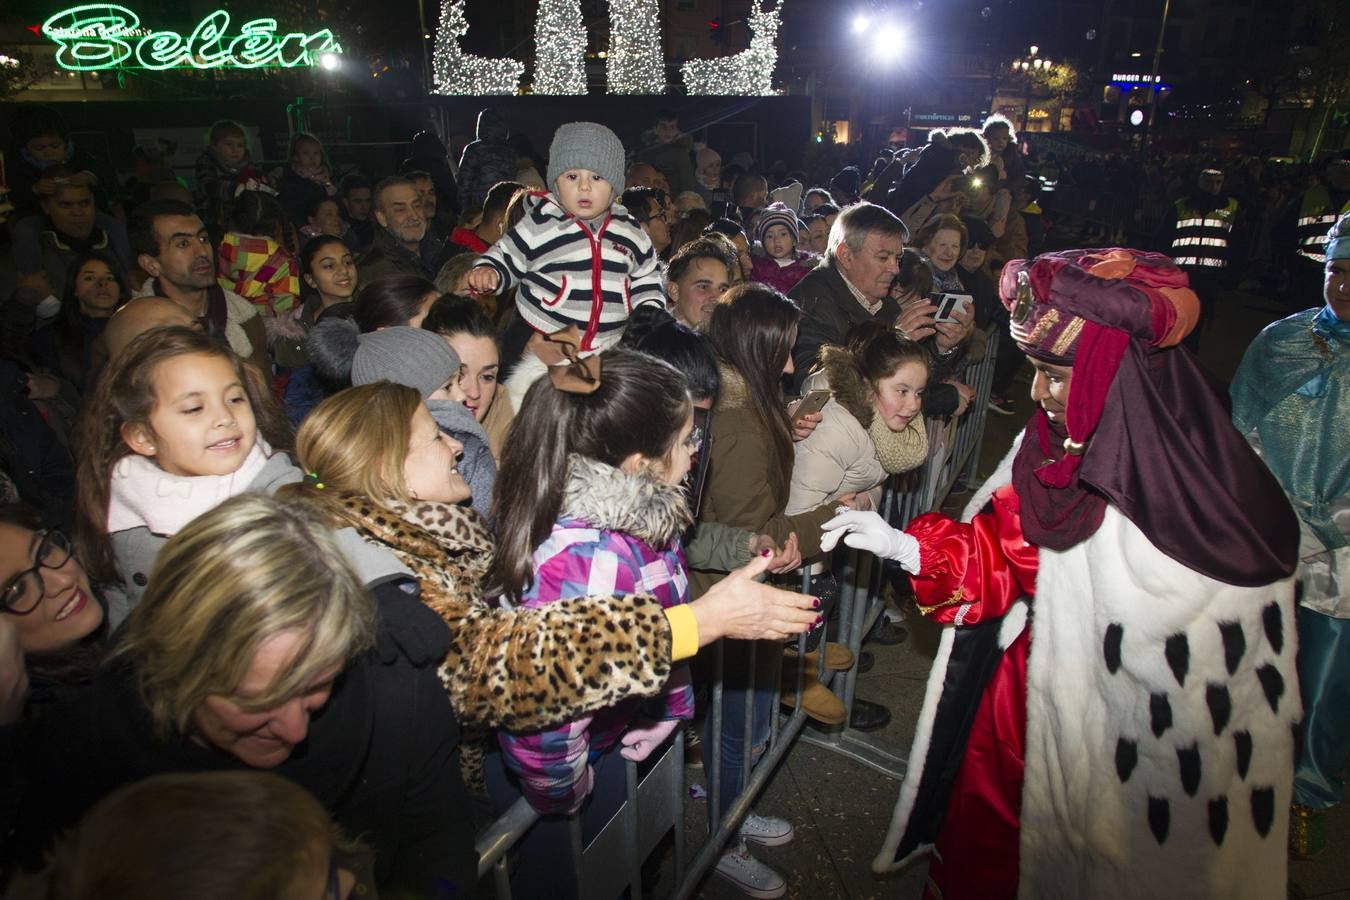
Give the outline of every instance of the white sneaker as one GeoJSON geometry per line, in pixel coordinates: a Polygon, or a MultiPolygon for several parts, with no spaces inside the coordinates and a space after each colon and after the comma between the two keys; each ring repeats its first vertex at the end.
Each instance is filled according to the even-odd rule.
{"type": "Polygon", "coordinates": [[[724,853],[716,866],[715,873],[733,884],[738,890],[751,897],[770,900],[784,896],[787,891],[787,884],[784,878],[769,866],[753,858],[743,844],[724,853]]]}
{"type": "Polygon", "coordinates": [[[765,846],[779,846],[789,842],[795,837],[793,825],[785,819],[758,815],[752,812],[747,815],[740,828],[739,835],[742,840],[765,846]]]}

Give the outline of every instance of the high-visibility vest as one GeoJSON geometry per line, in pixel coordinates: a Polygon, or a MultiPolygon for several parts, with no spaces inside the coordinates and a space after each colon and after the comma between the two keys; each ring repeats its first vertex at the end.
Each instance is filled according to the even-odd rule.
{"type": "Polygon", "coordinates": [[[1184,199],[1175,201],[1176,223],[1170,253],[1177,266],[1200,269],[1219,269],[1227,266],[1230,237],[1238,205],[1237,200],[1230,197],[1224,207],[1204,212],[1196,210],[1184,199]]]}
{"type": "Polygon", "coordinates": [[[1328,190],[1318,186],[1309,189],[1304,193],[1297,221],[1297,254],[1321,266],[1326,263],[1325,246],[1328,233],[1340,214],[1350,212],[1350,200],[1338,212],[1332,202],[1328,190]]]}

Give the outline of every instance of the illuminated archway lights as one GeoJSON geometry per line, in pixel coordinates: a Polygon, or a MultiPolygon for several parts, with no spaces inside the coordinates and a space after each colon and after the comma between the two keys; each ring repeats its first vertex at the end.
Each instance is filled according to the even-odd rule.
{"type": "Polygon", "coordinates": [[[343,49],[329,28],[310,33],[279,33],[276,18],[259,18],[245,22],[237,33],[230,34],[231,14],[219,9],[204,17],[187,36],[173,31],[150,31],[142,27],[138,14],[121,5],[102,3],[67,8],[51,16],[41,26],[42,34],[59,45],[55,61],[63,68],[74,71],[137,67],[153,70],[238,68],[243,69],[313,67],[327,54],[341,54],[343,49]]]}

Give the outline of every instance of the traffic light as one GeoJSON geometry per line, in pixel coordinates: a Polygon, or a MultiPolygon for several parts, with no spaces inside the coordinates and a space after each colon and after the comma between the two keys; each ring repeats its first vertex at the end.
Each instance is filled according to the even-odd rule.
{"type": "Polygon", "coordinates": [[[724,21],[723,17],[716,17],[708,20],[709,36],[714,43],[721,44],[725,41],[725,34],[724,21]]]}

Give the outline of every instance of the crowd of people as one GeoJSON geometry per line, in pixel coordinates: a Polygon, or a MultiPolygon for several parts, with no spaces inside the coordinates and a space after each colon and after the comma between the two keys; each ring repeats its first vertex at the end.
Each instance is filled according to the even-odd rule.
{"type": "MultiPolygon", "coordinates": [[[[647,761],[681,730],[693,755],[720,772],[713,826],[733,809],[784,705],[828,726],[875,730],[891,721],[887,705],[857,699],[850,709],[814,673],[869,667],[872,654],[835,643],[837,544],[876,553],[911,610],[947,625],[892,829],[874,867],[885,872],[933,850],[931,896],[1159,896],[1178,892],[1266,897],[1284,878],[1285,840],[1314,853],[1319,809],[1339,801],[1350,732],[1339,675],[1350,486],[1344,394],[1350,306],[1350,217],[1320,219],[1324,302],[1262,333],[1234,383],[1231,414],[1188,350],[1218,288],[1200,259],[1237,221],[1210,168],[1160,239],[1169,253],[1114,248],[1045,253],[1044,175],[1003,116],[817,179],[696,143],[664,109],[633,149],[598,122],[561,125],[545,156],[520,152],[501,113],[487,108],[458,157],[425,131],[398,172],[339,172],[318,137],[296,132],[277,171],[256,163],[242,124],[214,122],[190,180],[146,149],[124,190],[110,190],[52,112],[34,106],[19,125],[8,222],[18,289],[0,304],[0,587],[0,746],[4,874],[25,897],[473,895],[475,833],[522,796],[541,816],[513,851],[516,897],[573,896],[572,815],[594,836],[626,796],[625,761],[647,761]],[[929,460],[928,423],[971,414],[969,370],[993,353],[990,413],[1013,415],[1013,381],[1030,368],[1037,413],[960,523],[935,513],[905,524],[878,515],[883,485],[929,460]],[[709,646],[722,642],[720,741],[708,743],[709,646]],[[1318,646],[1319,676],[1296,690],[1296,636],[1318,646]],[[1312,747],[1295,775],[1295,737],[1312,747]]],[[[722,851],[715,873],[752,897],[783,896],[788,882],[751,851],[792,841],[792,822],[751,810],[722,851]]],[[[883,615],[866,639],[898,644],[905,629],[883,615]]],[[[1346,203],[1337,162],[1322,204],[1346,203]]]]}

